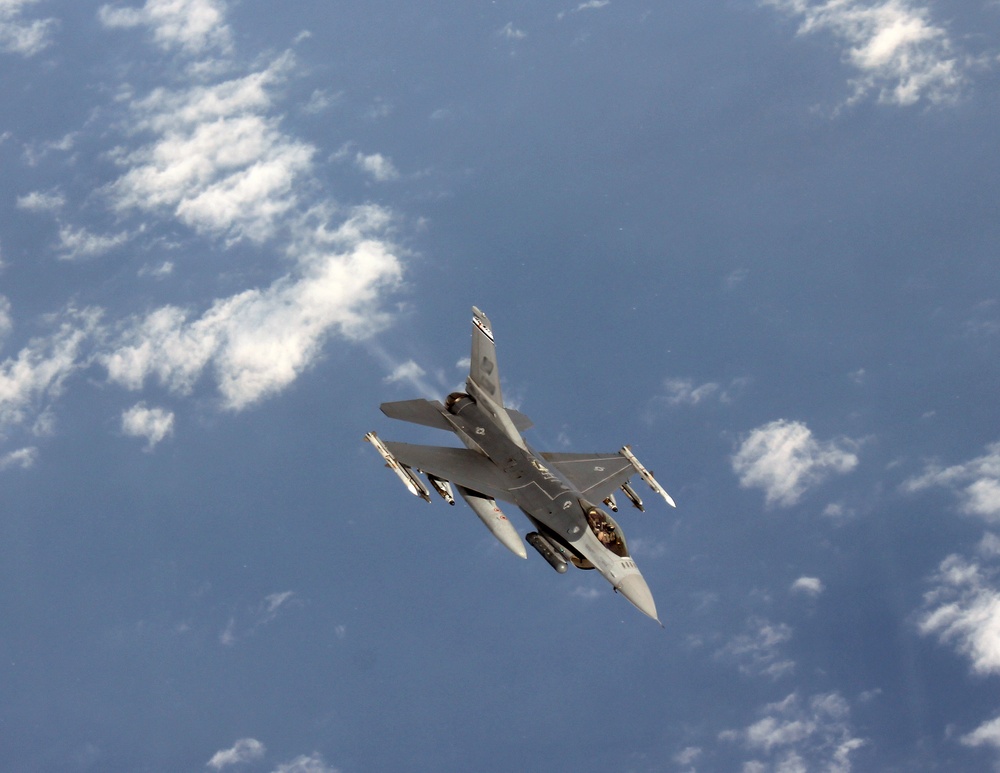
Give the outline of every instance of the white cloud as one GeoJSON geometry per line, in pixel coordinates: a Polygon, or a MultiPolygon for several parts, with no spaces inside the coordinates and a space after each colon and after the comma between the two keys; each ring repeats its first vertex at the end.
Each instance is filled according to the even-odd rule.
{"type": "Polygon", "coordinates": [[[25,145],[23,151],[25,162],[30,166],[34,166],[54,152],[67,152],[73,149],[77,140],[78,132],[71,132],[56,140],[48,141],[40,141],[32,140],[25,145]]]}
{"type": "Polygon", "coordinates": [[[665,393],[662,398],[669,404],[673,406],[685,404],[690,405],[696,405],[719,392],[720,384],[713,382],[708,382],[695,387],[692,379],[667,379],[664,383],[665,393]]]}
{"type": "Polygon", "coordinates": [[[128,241],[128,234],[124,232],[112,235],[94,234],[85,228],[75,229],[71,226],[63,225],[59,231],[59,249],[62,253],[61,258],[70,261],[102,255],[122,245],[128,241]]]}
{"type": "Polygon", "coordinates": [[[287,763],[281,764],[275,769],[273,773],[338,773],[338,770],[332,766],[327,765],[322,756],[318,752],[311,755],[301,755],[287,763]]]}
{"type": "Polygon", "coordinates": [[[99,11],[99,19],[106,27],[113,28],[149,27],[157,44],[164,49],[180,49],[189,54],[201,54],[211,50],[226,52],[231,49],[231,32],[225,21],[226,3],[222,0],[148,0],[141,9],[115,7],[110,5],[102,6],[99,11]]]}
{"type": "Polygon", "coordinates": [[[156,266],[145,266],[140,269],[138,273],[139,277],[151,277],[155,279],[163,279],[173,274],[176,265],[171,261],[165,261],[156,266]]]}
{"type": "Polygon", "coordinates": [[[270,594],[264,598],[258,608],[258,618],[254,624],[254,628],[271,622],[276,618],[281,607],[289,603],[295,595],[293,591],[285,591],[270,594]]]}
{"type": "Polygon", "coordinates": [[[813,597],[819,596],[824,591],[824,586],[822,582],[819,578],[803,576],[795,580],[791,586],[790,590],[794,593],[804,594],[813,597]]]}
{"type": "Polygon", "coordinates": [[[34,338],[14,356],[0,362],[0,433],[44,412],[48,402],[59,396],[66,378],[83,364],[82,357],[84,343],[97,327],[99,316],[95,311],[78,312],[70,309],[61,321],[56,320],[56,330],[47,337],[34,338]]]}
{"type": "Polygon", "coordinates": [[[971,732],[961,737],[960,741],[964,745],[972,747],[991,746],[1000,750],[1000,716],[983,723],[971,732]]]}
{"type": "Polygon", "coordinates": [[[411,359],[395,367],[392,373],[382,380],[386,383],[414,382],[422,378],[426,373],[424,369],[411,359]]]}
{"type": "Polygon", "coordinates": [[[925,635],[936,634],[940,642],[953,645],[959,653],[969,658],[975,672],[981,674],[1000,674],[1000,592],[995,571],[953,553],[943,561],[933,579],[937,586],[925,595],[925,611],[919,622],[919,631],[925,635]]]}
{"type": "Polygon", "coordinates": [[[715,653],[716,658],[734,662],[742,673],[750,675],[763,675],[776,679],[789,674],[795,669],[795,662],[783,657],[782,647],[792,638],[792,628],[784,623],[773,624],[764,619],[753,617],[747,623],[748,632],[738,635],[715,653]]]}
{"type": "Polygon", "coordinates": [[[219,636],[219,643],[226,647],[233,647],[239,642],[258,633],[263,628],[273,623],[284,609],[303,606],[303,602],[297,598],[294,591],[283,591],[269,594],[257,603],[229,616],[225,626],[219,636]]]}
{"type": "Polygon", "coordinates": [[[977,552],[986,557],[991,558],[1000,556],[1000,536],[991,532],[986,532],[977,546],[977,552]]]}
{"type": "Polygon", "coordinates": [[[827,504],[822,511],[822,515],[837,521],[845,521],[854,516],[855,512],[852,508],[846,507],[841,503],[836,502],[827,504]]]}
{"type": "MultiPolygon", "coordinates": [[[[134,391],[155,379],[175,394],[189,394],[201,378],[214,384],[224,408],[240,410],[284,389],[321,356],[324,345],[334,335],[354,341],[365,338],[389,322],[381,306],[382,296],[400,283],[404,266],[391,239],[396,216],[377,205],[343,209],[332,202],[314,175],[314,147],[285,132],[276,94],[297,65],[291,53],[268,59],[248,72],[232,54],[232,33],[226,21],[227,3],[222,0],[135,0],[104,5],[98,15],[107,28],[148,28],[155,43],[182,66],[153,68],[178,79],[142,95],[123,85],[114,97],[128,113],[120,127],[121,145],[100,155],[119,164],[119,177],[88,202],[105,204],[113,215],[142,221],[122,233],[102,234],[62,222],[55,248],[65,259],[96,255],[167,227],[176,235],[178,223],[191,230],[181,238],[208,237],[207,253],[226,252],[227,271],[245,253],[258,262],[227,273],[227,287],[239,276],[266,277],[248,286],[206,295],[187,306],[162,301],[142,313],[119,320],[104,320],[102,311],[68,309],[45,320],[50,330],[0,362],[0,435],[8,438],[14,425],[40,433],[52,428],[52,405],[70,374],[96,363],[105,367],[108,381],[134,391]],[[254,243],[238,255],[232,246],[254,243]]],[[[121,411],[122,433],[147,439],[150,449],[172,431],[172,413],[140,403],[121,411]]],[[[16,200],[24,212],[53,212],[66,207],[62,193],[53,190],[29,192],[16,200]]],[[[81,148],[74,133],[52,142],[28,144],[25,151],[27,163],[35,163],[47,153],[81,148]]],[[[0,48],[12,23],[22,23],[27,1],[0,0],[0,48]]],[[[10,303],[0,296],[0,343],[11,329],[10,303]]],[[[139,270],[139,275],[161,278],[176,270],[170,261],[139,270]]],[[[26,463],[35,450],[10,453],[8,465],[26,463]]],[[[143,290],[170,293],[173,282],[143,290]]]]}
{"type": "Polygon", "coordinates": [[[312,115],[317,115],[327,111],[339,101],[343,96],[343,92],[336,92],[332,93],[319,89],[315,89],[302,109],[306,113],[312,115]]]}
{"type": "Polygon", "coordinates": [[[219,770],[230,765],[249,762],[260,759],[264,755],[266,750],[264,744],[254,738],[244,738],[238,740],[233,747],[216,752],[208,762],[206,766],[219,770]]]}
{"type": "Polygon", "coordinates": [[[521,40],[527,37],[527,33],[520,29],[515,27],[512,22],[508,22],[499,32],[499,35],[509,40],[521,40]]]}
{"type": "Polygon", "coordinates": [[[216,383],[226,408],[241,410],[285,388],[315,360],[327,338],[335,331],[348,338],[360,339],[376,329],[384,320],[375,307],[381,291],[399,281],[402,268],[389,243],[379,238],[391,220],[389,214],[376,206],[360,207],[334,231],[321,222],[310,229],[299,227],[300,240],[293,249],[299,260],[298,270],[275,281],[267,288],[249,290],[217,301],[198,318],[191,320],[187,311],[168,305],[128,324],[114,349],[101,357],[111,380],[128,388],[139,389],[150,375],[178,394],[188,394],[207,367],[213,366],[216,383]]]}
{"type": "Polygon", "coordinates": [[[978,516],[989,522],[1000,522],[1000,443],[994,443],[986,447],[986,453],[963,464],[943,468],[936,464],[928,465],[922,475],[909,479],[902,484],[902,490],[911,493],[919,492],[933,486],[941,486],[949,489],[960,498],[962,512],[978,516]]]}
{"type": "Polygon", "coordinates": [[[143,403],[139,403],[122,413],[122,432],[128,436],[147,439],[147,449],[150,450],[168,436],[173,434],[174,422],[174,414],[161,408],[149,408],[143,403]]]}
{"type": "Polygon", "coordinates": [[[589,0],[580,4],[576,7],[575,11],[593,10],[603,8],[610,5],[610,0],[589,0]]]}
{"type": "Polygon", "coordinates": [[[578,13],[583,11],[600,9],[610,5],[610,0],[588,0],[579,4],[574,8],[569,11],[564,11],[557,14],[557,18],[561,20],[569,13],[578,13]]]}
{"type": "Polygon", "coordinates": [[[763,756],[771,765],[759,759],[748,761],[742,769],[757,771],[773,770],[788,773],[794,771],[823,770],[832,773],[849,773],[852,767],[850,755],[867,741],[854,736],[850,724],[850,707],[837,692],[813,695],[808,701],[804,701],[794,692],[781,701],[766,705],[761,712],[762,718],[743,729],[721,733],[720,740],[742,743],[752,753],[763,756]]]}
{"type": "Polygon", "coordinates": [[[399,174],[395,167],[390,159],[380,153],[376,153],[368,155],[358,152],[355,158],[355,162],[357,167],[377,181],[382,182],[391,181],[399,178],[399,174]]]}
{"type": "Polygon", "coordinates": [[[725,404],[731,404],[747,386],[749,378],[735,378],[726,386],[714,381],[697,384],[692,378],[666,378],[663,383],[663,392],[650,399],[645,416],[646,420],[652,422],[661,416],[663,412],[673,410],[683,406],[693,407],[714,402],[725,404]]]}
{"type": "Polygon", "coordinates": [[[18,197],[16,203],[18,208],[32,212],[50,212],[57,211],[65,205],[65,197],[61,194],[57,192],[46,192],[34,191],[22,196],[18,197]]]}
{"type": "Polygon", "coordinates": [[[119,211],[170,212],[181,222],[201,233],[260,242],[273,237],[280,221],[299,204],[296,189],[311,171],[315,148],[281,132],[278,119],[267,114],[272,102],[268,89],[281,81],[294,61],[291,55],[281,56],[263,71],[211,86],[198,86],[175,92],[159,89],[133,104],[134,130],[154,134],[153,142],[130,152],[120,152],[118,161],[129,169],[108,188],[115,206],[119,211]]]}
{"type": "Polygon", "coordinates": [[[0,295],[0,342],[1,344],[13,328],[13,323],[11,315],[11,305],[9,300],[4,296],[0,295]]]}
{"type": "Polygon", "coordinates": [[[855,102],[874,92],[880,104],[909,105],[924,99],[936,104],[954,99],[963,85],[965,78],[946,30],[930,21],[929,9],[907,0],[884,0],[873,2],[862,0],[760,0],[762,5],[770,6],[802,20],[797,34],[806,35],[822,31],[829,32],[845,46],[844,59],[860,73],[852,82],[854,93],[848,102],[855,102]]]}
{"type": "Polygon", "coordinates": [[[746,268],[738,268],[729,273],[724,280],[724,285],[725,289],[732,291],[744,282],[749,275],[750,271],[746,268]]]}
{"type": "Polygon", "coordinates": [[[740,477],[740,485],[745,488],[764,488],[767,505],[791,506],[797,503],[808,489],[821,483],[831,475],[848,473],[857,466],[858,458],[852,451],[858,444],[848,439],[829,441],[817,441],[804,423],[781,420],[776,420],[754,430],[747,436],[732,459],[733,470],[740,477]]]}
{"type": "Polygon", "coordinates": [[[33,56],[47,47],[51,41],[51,33],[56,24],[54,19],[37,19],[29,21],[23,19],[22,14],[23,10],[37,3],[39,0],[1,0],[0,5],[0,52],[19,54],[25,56],[33,56]]]}
{"type": "Polygon", "coordinates": [[[33,466],[37,460],[38,454],[38,449],[33,447],[26,447],[0,456],[0,471],[9,469],[13,467],[18,467],[22,469],[27,469],[33,466]]]}

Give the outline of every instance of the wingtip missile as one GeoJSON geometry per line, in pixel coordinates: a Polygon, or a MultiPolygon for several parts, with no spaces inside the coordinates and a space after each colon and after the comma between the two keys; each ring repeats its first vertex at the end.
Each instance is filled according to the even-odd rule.
{"type": "Polygon", "coordinates": [[[421,498],[430,503],[431,501],[429,491],[423,483],[410,468],[399,462],[377,436],[374,432],[369,432],[363,438],[373,445],[386,462],[386,466],[394,472],[412,494],[421,498]]]}
{"type": "Polygon", "coordinates": [[[621,450],[621,454],[631,463],[633,467],[652,489],[655,492],[661,495],[670,506],[676,508],[676,504],[672,498],[653,476],[639,461],[631,450],[629,446],[625,445],[621,450]]]}

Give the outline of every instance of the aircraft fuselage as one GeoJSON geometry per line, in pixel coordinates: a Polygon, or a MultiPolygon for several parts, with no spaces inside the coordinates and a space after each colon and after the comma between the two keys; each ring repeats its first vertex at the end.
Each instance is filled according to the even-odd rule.
{"type": "Polygon", "coordinates": [[[578,559],[575,563],[583,568],[595,568],[620,592],[645,613],[656,618],[652,597],[634,561],[624,549],[624,555],[617,555],[601,541],[590,525],[587,514],[596,510],[600,518],[618,530],[622,548],[625,543],[619,527],[605,512],[586,500],[567,478],[551,467],[519,436],[516,442],[487,409],[466,395],[456,394],[448,398],[446,419],[453,425],[456,434],[469,449],[484,454],[496,465],[510,482],[510,489],[516,504],[540,530],[544,536],[568,549],[578,559]]]}

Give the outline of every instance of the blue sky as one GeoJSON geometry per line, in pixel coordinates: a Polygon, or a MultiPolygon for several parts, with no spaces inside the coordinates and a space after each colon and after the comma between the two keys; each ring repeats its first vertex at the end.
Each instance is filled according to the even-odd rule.
{"type": "Polygon", "coordinates": [[[1000,7],[995,3],[836,0],[703,3],[363,3],[158,0],[111,2],[0,0],[0,488],[0,766],[9,771],[354,771],[387,770],[857,771],[983,769],[1000,766],[1000,498],[998,194],[1000,7]],[[539,558],[513,559],[464,507],[412,499],[361,439],[366,431],[413,442],[442,442],[431,430],[392,424],[376,410],[382,401],[447,394],[463,381],[473,303],[493,320],[506,397],[536,421],[528,442],[545,450],[613,451],[629,442],[679,503],[619,517],[666,628],[646,620],[589,573],[554,574],[539,558]]]}

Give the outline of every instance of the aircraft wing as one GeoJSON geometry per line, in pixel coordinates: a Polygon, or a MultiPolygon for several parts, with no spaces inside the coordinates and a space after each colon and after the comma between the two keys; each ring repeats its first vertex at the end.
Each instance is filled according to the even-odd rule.
{"type": "Polygon", "coordinates": [[[515,498],[510,494],[503,475],[493,462],[480,453],[468,449],[410,444],[400,442],[384,441],[385,445],[398,462],[451,483],[496,499],[513,503],[515,498]]]}
{"type": "Polygon", "coordinates": [[[631,462],[621,454],[549,453],[544,452],[539,454],[585,495],[597,502],[602,501],[627,482],[636,471],[631,462]]]}

